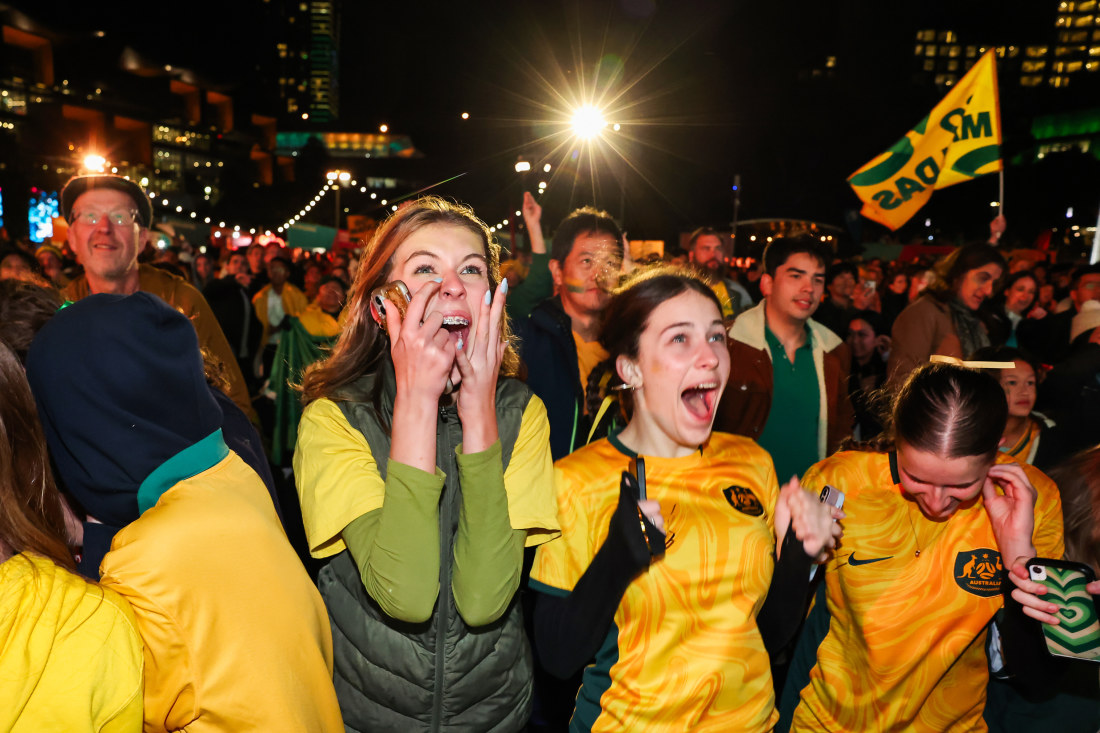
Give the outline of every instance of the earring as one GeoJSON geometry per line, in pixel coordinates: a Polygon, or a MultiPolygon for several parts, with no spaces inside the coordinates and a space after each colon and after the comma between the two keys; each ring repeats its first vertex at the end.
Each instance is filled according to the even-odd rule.
{"type": "Polygon", "coordinates": [[[612,389],[616,391],[633,391],[636,389],[640,389],[642,385],[637,385],[625,383],[619,385],[613,386],[612,389]]]}

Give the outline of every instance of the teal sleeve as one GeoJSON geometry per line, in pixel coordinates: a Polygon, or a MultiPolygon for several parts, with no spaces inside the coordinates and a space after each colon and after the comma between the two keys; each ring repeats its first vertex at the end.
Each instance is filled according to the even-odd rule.
{"type": "Polygon", "coordinates": [[[549,269],[550,253],[533,253],[527,278],[520,284],[509,290],[506,307],[508,315],[514,322],[527,318],[536,305],[552,295],[553,289],[552,277],[549,269]]]}
{"type": "Polygon", "coordinates": [[[527,530],[515,530],[511,527],[503,475],[500,440],[481,453],[467,455],[457,452],[462,499],[457,537],[455,542],[452,587],[456,607],[465,622],[472,627],[484,626],[500,618],[508,607],[519,586],[527,530]]]}
{"type": "Polygon", "coordinates": [[[438,471],[433,475],[394,461],[389,461],[383,507],[356,518],[340,533],[358,569],[365,589],[388,616],[410,623],[423,623],[431,617],[439,591],[439,564],[440,546],[438,506],[445,476],[438,471]]]}

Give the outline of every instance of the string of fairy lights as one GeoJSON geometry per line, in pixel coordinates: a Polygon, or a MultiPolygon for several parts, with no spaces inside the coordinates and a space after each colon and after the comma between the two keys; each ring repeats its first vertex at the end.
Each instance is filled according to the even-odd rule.
{"type": "MultiPolygon", "coordinates": [[[[398,209],[398,204],[392,204],[385,198],[379,199],[379,194],[363,186],[346,171],[330,171],[326,176],[326,181],[311,199],[273,231],[269,229],[253,227],[248,228],[206,215],[202,215],[181,205],[173,205],[165,195],[156,191],[148,191],[148,195],[153,206],[160,209],[162,214],[175,214],[186,219],[202,222],[216,228],[213,234],[214,238],[220,238],[223,230],[233,229],[229,237],[234,239],[246,232],[250,235],[262,234],[268,237],[285,236],[291,228],[307,217],[325,198],[330,191],[337,191],[342,188],[354,191],[357,187],[360,194],[369,194],[369,198],[379,206],[392,212],[398,209]]],[[[509,224],[509,219],[505,218],[489,227],[491,232],[503,232],[509,224]]],[[[545,183],[541,183],[538,193],[545,193],[545,183]]],[[[143,179],[139,182],[144,186],[148,185],[148,179],[143,179]]],[[[521,215],[521,210],[514,213],[518,219],[521,215]]],[[[209,187],[205,193],[208,199],[210,192],[209,187]]],[[[115,167],[111,172],[118,172],[115,167]]]]}

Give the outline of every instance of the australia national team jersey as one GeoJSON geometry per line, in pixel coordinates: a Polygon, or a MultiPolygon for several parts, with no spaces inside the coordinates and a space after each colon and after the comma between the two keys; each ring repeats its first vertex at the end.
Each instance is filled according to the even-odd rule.
{"type": "MultiPolygon", "coordinates": [[[[660,503],[667,529],[666,554],[632,581],[615,613],[612,627],[592,666],[587,667],[571,725],[572,731],[770,731],[776,721],[769,663],[755,620],[767,593],[774,567],[773,515],[779,491],[769,454],[748,438],[716,433],[702,449],[680,459],[645,458],[647,497],[660,503]]],[[[605,539],[610,519],[618,501],[621,472],[630,467],[630,451],[613,439],[596,442],[556,462],[555,477],[562,537],[539,547],[531,575],[531,587],[548,594],[565,595],[574,588],[605,539]]]]}
{"type": "MultiPolygon", "coordinates": [[[[849,452],[837,454],[811,467],[802,484],[814,491],[829,483],[846,493],[843,540],[825,569],[830,629],[818,648],[817,659],[794,716],[792,730],[839,732],[901,730],[925,733],[987,730],[982,718],[988,674],[985,647],[987,625],[1002,605],[1001,582],[1004,570],[994,534],[981,496],[972,506],[960,509],[947,522],[927,521],[914,501],[906,499],[899,484],[894,454],[849,452]]],[[[1038,493],[1033,541],[1040,556],[1060,559],[1063,553],[1061,507],[1056,487],[1050,479],[1029,465],[1023,468],[1038,493]]],[[[997,463],[1012,463],[1012,458],[1000,453],[997,463]]]]}

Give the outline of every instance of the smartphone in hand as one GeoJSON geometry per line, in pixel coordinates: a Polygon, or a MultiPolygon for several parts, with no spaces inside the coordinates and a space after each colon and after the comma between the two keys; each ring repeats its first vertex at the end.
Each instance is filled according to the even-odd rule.
{"type": "Polygon", "coordinates": [[[820,502],[830,505],[837,509],[842,509],[844,504],[845,496],[843,492],[836,488],[830,485],[826,485],[822,490],[819,497],[820,502]]]}
{"type": "Polygon", "coordinates": [[[1074,562],[1041,558],[1033,558],[1026,563],[1029,579],[1045,586],[1047,591],[1042,598],[1061,607],[1055,614],[1059,619],[1059,625],[1041,624],[1048,651],[1051,655],[1100,662],[1100,618],[1093,598],[1085,587],[1096,578],[1090,566],[1074,562]]]}
{"type": "Polygon", "coordinates": [[[373,290],[369,299],[370,313],[381,329],[386,330],[386,313],[383,300],[389,300],[398,310],[403,319],[411,300],[410,292],[403,281],[397,280],[385,284],[373,290]]]}

